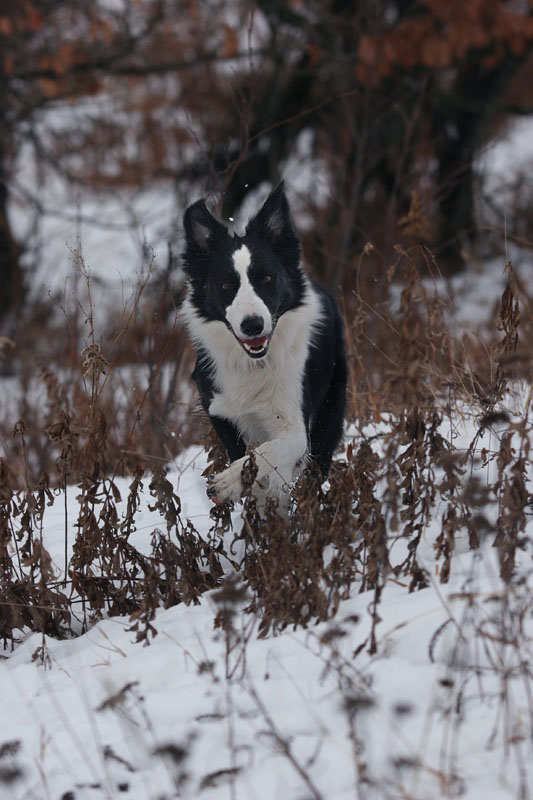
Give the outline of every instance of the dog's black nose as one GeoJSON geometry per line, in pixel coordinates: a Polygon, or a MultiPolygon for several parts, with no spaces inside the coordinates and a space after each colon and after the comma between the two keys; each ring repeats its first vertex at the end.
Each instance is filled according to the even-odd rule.
{"type": "Polygon", "coordinates": [[[240,326],[242,333],[250,338],[259,336],[263,331],[264,325],[264,321],[262,317],[258,315],[249,315],[243,319],[240,326]]]}

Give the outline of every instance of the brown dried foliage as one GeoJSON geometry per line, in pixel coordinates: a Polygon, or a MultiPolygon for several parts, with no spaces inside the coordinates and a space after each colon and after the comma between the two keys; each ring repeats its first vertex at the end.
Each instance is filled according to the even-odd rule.
{"type": "MultiPolygon", "coordinates": [[[[87,389],[76,402],[50,366],[42,371],[49,404],[44,427],[56,455],[48,474],[32,481],[27,423],[16,423],[14,443],[19,453],[19,475],[0,459],[0,634],[5,645],[13,645],[20,630],[28,629],[56,636],[74,635],[107,614],[128,614],[139,640],[147,643],[158,632],[154,621],[158,607],[197,602],[202,593],[221,585],[228,567],[238,576],[238,591],[220,593],[216,624],[231,638],[235,636],[236,607],[258,618],[261,637],[286,626],[303,626],[334,617],[341,601],[354,591],[370,591],[371,631],[360,647],[377,648],[380,597],[386,579],[405,582],[410,592],[427,585],[428,579],[417,554],[432,521],[439,517],[442,526],[433,543],[443,583],[449,579],[457,536],[466,536],[472,549],[489,535],[499,553],[502,579],[514,582],[517,550],[522,547],[530,500],[527,489],[531,427],[527,413],[513,418],[504,406],[511,382],[505,365],[520,349],[521,320],[514,272],[509,264],[497,323],[498,337],[486,351],[492,360],[481,392],[472,376],[482,369],[468,349],[468,340],[455,342],[446,325],[443,301],[420,280],[418,263],[432,263],[431,254],[421,245],[398,250],[398,260],[388,277],[387,288],[398,296],[393,280],[403,280],[397,311],[390,300],[372,304],[363,280],[359,287],[359,313],[347,328],[351,372],[348,416],[356,421],[357,432],[342,457],[333,463],[328,486],[323,486],[312,465],[302,473],[293,490],[293,510],[288,520],[279,515],[274,500],[260,514],[253,496],[254,462],[251,455],[242,478],[246,487],[242,529],[233,532],[229,505],[212,508],[210,531],[202,535],[183,515],[180,501],[161,458],[147,476],[145,458],[129,466],[132,478],[123,504],[115,475],[128,467],[115,454],[104,390],[117,366],[92,339],[79,364],[87,389]],[[56,494],[66,495],[74,481],[77,494],[76,534],[63,579],[55,574],[42,537],[43,513],[56,494]],[[148,554],[140,552],[132,541],[143,492],[151,494],[150,510],[159,514],[162,530],[154,529],[148,554]],[[468,449],[454,447],[453,429],[460,408],[477,420],[477,433],[468,449]],[[488,431],[499,436],[498,449],[481,448],[481,463],[495,462],[496,480],[482,486],[473,469],[480,464],[480,441],[488,431]],[[245,552],[240,562],[235,555],[237,543],[245,552]],[[443,419],[449,420],[450,436],[444,434],[443,419]]],[[[206,475],[225,466],[225,455],[209,435],[210,463],[206,475]]]]}

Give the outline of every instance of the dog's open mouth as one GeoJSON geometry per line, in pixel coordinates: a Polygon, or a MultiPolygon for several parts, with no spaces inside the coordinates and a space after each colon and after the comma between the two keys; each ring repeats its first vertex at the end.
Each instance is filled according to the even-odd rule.
{"type": "Polygon", "coordinates": [[[271,336],[271,334],[265,336],[249,339],[237,339],[247,354],[252,358],[262,358],[267,354],[269,347],[271,336]]]}

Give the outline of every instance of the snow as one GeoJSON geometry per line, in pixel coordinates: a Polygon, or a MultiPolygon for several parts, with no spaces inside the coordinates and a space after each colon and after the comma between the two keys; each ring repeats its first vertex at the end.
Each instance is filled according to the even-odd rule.
{"type": "MultiPolygon", "coordinates": [[[[16,239],[26,244],[23,263],[31,276],[28,287],[30,299],[48,295],[70,301],[77,296],[80,286],[80,260],[75,253],[80,252],[94,289],[99,290],[96,313],[99,321],[104,320],[129,298],[151,262],[155,272],[167,267],[169,241],[174,246],[176,256],[182,247],[175,230],[183,209],[178,208],[175,190],[170,181],[154,181],[150,186],[119,190],[96,191],[69,179],[48,166],[37,163],[31,144],[26,142],[21,146],[14,169],[9,210],[11,228],[16,239]]],[[[41,138],[46,142],[52,133],[60,136],[62,129],[83,130],[95,113],[112,113],[108,97],[88,101],[81,99],[65,106],[59,104],[48,113],[41,115],[36,122],[41,138]]]]}
{"type": "MultiPolygon", "coordinates": [[[[213,628],[218,606],[213,591],[203,595],[198,605],[159,609],[153,624],[158,632],[147,647],[136,642],[127,617],[104,619],[78,638],[60,641],[34,633],[23,635],[20,643],[0,661],[0,705],[4,722],[1,743],[21,742],[17,753],[0,756],[2,768],[9,762],[21,768],[23,777],[9,787],[9,798],[143,798],[184,797],[256,799],[320,797],[329,799],[414,797],[515,798],[533,785],[531,679],[533,623],[531,616],[531,547],[520,554],[519,570],[523,580],[507,589],[500,579],[496,551],[487,540],[476,553],[460,545],[453,556],[450,584],[439,584],[432,542],[440,531],[437,513],[419,549],[419,559],[432,577],[428,588],[409,594],[408,579],[388,578],[380,601],[376,654],[370,655],[367,647],[355,654],[370,632],[373,592],[357,593],[357,584],[333,620],[306,628],[289,628],[263,639],[257,639],[258,620],[239,611],[234,618],[241,635],[228,642],[224,631],[213,628]],[[521,618],[521,626],[515,648],[510,630],[521,618]],[[45,659],[33,658],[44,643],[45,659]]],[[[178,458],[167,475],[182,500],[184,512],[203,536],[212,525],[202,472],[207,461],[203,450],[192,447],[178,458]]],[[[43,538],[61,575],[64,543],[63,497],[59,494],[44,515],[43,538]]],[[[147,549],[152,530],[166,527],[157,512],[148,510],[147,478],[133,542],[140,549],[147,549]]],[[[76,508],[75,486],[68,490],[70,545],[76,508]]],[[[116,479],[122,498],[127,497],[128,479],[116,479]]],[[[241,523],[238,509],[232,516],[235,527],[241,523]]],[[[466,441],[472,432],[467,425],[461,432],[466,441]]],[[[533,533],[531,519],[526,534],[533,533]]]]}
{"type": "Polygon", "coordinates": [[[533,123],[529,116],[511,116],[501,136],[492,141],[484,150],[477,161],[477,169],[484,177],[486,195],[500,199],[520,177],[530,174],[533,163],[533,139],[532,135],[533,123]]]}

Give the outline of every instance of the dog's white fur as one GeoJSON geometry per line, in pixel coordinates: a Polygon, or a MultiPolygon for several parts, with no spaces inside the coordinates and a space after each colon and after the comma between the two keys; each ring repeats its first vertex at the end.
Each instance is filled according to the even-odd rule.
{"type": "Polygon", "coordinates": [[[272,327],[272,319],[269,309],[263,301],[255,292],[249,280],[247,270],[251,263],[251,255],[249,249],[243,244],[233,255],[233,261],[235,269],[240,278],[239,288],[232,303],[226,308],[226,318],[230,324],[236,336],[243,338],[243,333],[240,326],[243,320],[248,316],[256,315],[262,317],[264,322],[263,330],[256,336],[262,336],[270,334],[272,327]]]}
{"type": "MultiPolygon", "coordinates": [[[[305,297],[300,306],[282,315],[275,328],[268,355],[263,359],[250,359],[223,322],[202,320],[188,297],[184,302],[180,315],[194,344],[208,354],[216,391],[209,408],[209,413],[229,420],[237,427],[245,442],[253,447],[257,468],[256,481],[266,494],[282,496],[280,506],[286,504],[288,487],[307,454],[307,437],[302,411],[302,397],[303,375],[308,354],[315,333],[323,321],[322,303],[310,282],[306,279],[305,297]]],[[[238,500],[243,492],[241,473],[247,456],[235,461],[225,470],[214,478],[213,484],[220,500],[238,500]]],[[[246,258],[242,247],[236,254],[235,265],[241,274],[246,272],[246,258]]]]}

